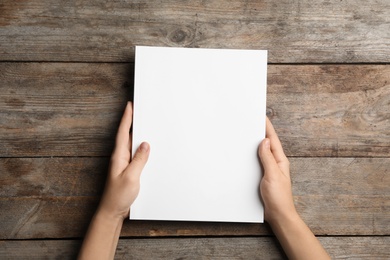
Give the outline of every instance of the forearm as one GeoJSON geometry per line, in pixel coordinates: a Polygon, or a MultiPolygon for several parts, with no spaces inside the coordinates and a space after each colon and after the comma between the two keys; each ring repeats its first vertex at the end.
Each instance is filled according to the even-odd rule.
{"type": "Polygon", "coordinates": [[[273,230],[284,250],[289,259],[331,259],[327,253],[322,246],[318,240],[297,213],[295,213],[288,216],[284,217],[282,221],[278,220],[270,223],[271,227],[273,230]]]}
{"type": "Polygon", "coordinates": [[[114,257],[119,238],[120,232],[123,224],[123,220],[119,218],[106,215],[101,212],[97,211],[92,220],[82,245],[79,256],[79,260],[96,259],[114,259],[114,257]]]}

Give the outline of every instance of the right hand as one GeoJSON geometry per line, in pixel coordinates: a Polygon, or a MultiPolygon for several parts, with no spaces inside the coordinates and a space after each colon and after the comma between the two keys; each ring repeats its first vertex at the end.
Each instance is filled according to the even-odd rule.
{"type": "Polygon", "coordinates": [[[285,155],[280,141],[269,119],[266,117],[266,137],[262,142],[259,147],[258,153],[262,163],[264,171],[264,174],[260,184],[260,192],[264,203],[265,211],[265,220],[270,223],[276,223],[283,220],[285,218],[297,214],[293,201],[291,183],[289,165],[289,161],[285,155]]]}

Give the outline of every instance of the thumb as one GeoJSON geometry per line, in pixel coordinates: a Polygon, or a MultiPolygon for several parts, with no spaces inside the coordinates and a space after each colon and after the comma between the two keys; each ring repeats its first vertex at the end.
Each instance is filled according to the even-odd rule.
{"type": "Polygon", "coordinates": [[[147,163],[150,151],[150,147],[148,143],[144,142],[138,147],[138,148],[136,152],[133,157],[133,158],[128,167],[128,171],[133,175],[140,176],[141,173],[146,163],[147,163]]]}
{"type": "Polygon", "coordinates": [[[275,169],[278,169],[278,166],[273,154],[271,151],[270,146],[270,139],[266,138],[261,142],[258,153],[262,163],[265,173],[269,171],[271,171],[275,169]]]}

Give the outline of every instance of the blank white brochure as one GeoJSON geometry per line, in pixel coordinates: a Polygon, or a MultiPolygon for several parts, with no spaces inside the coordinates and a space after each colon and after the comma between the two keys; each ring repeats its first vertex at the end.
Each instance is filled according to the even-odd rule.
{"type": "Polygon", "coordinates": [[[225,222],[263,222],[263,208],[259,195],[259,185],[261,177],[261,169],[257,155],[258,145],[265,136],[267,55],[267,50],[239,50],[151,47],[136,47],[132,155],[143,141],[147,141],[151,148],[149,159],[141,175],[141,187],[138,197],[131,207],[130,219],[150,220],[210,221],[225,222]]]}

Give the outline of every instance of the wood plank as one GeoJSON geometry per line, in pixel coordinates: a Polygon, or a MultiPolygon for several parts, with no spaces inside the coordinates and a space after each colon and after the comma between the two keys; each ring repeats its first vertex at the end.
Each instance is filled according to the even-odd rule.
{"type": "Polygon", "coordinates": [[[103,157],[94,158],[88,157],[67,157],[65,158],[0,158],[0,170],[1,174],[0,181],[0,197],[40,197],[81,196],[100,196],[103,190],[108,168],[109,158],[103,157]]]}
{"type": "Polygon", "coordinates": [[[269,66],[267,102],[268,115],[271,119],[283,144],[286,154],[290,156],[330,156],[345,157],[366,156],[373,157],[378,156],[389,157],[390,150],[390,66],[342,66],[269,66]]]}
{"type": "Polygon", "coordinates": [[[273,63],[341,63],[380,62],[387,63],[390,52],[390,5],[388,0],[379,0],[339,1],[335,2],[306,0],[302,1],[228,1],[158,1],[129,2],[123,1],[107,2],[102,0],[82,2],[46,0],[21,1],[3,0],[0,9],[0,45],[3,49],[0,53],[0,60],[27,61],[86,61],[101,62],[134,61],[134,45],[176,46],[218,48],[270,49],[269,61],[273,63]]]}
{"type": "MultiPolygon", "coordinates": [[[[87,229],[90,220],[97,206],[98,201],[98,197],[52,197],[38,198],[25,197],[21,198],[0,198],[0,207],[2,210],[0,217],[0,239],[64,238],[75,237],[82,237],[87,229]]],[[[161,236],[190,236],[219,235],[229,235],[238,236],[250,233],[253,235],[258,234],[268,234],[266,225],[241,224],[197,222],[171,222],[149,221],[132,221],[126,220],[122,232],[122,236],[152,237],[161,236]]]]}
{"type": "MultiPolygon", "coordinates": [[[[56,197],[79,196],[100,196],[103,190],[108,168],[109,158],[71,157],[64,158],[0,158],[0,197],[6,198],[13,197],[56,197]]],[[[317,195],[352,195],[356,196],[363,195],[373,195],[378,196],[389,195],[390,172],[390,158],[310,158],[290,157],[293,192],[296,196],[317,195]]]]}
{"type": "MultiPolygon", "coordinates": [[[[221,258],[226,259],[287,259],[274,237],[242,237],[240,238],[191,238],[147,239],[120,239],[117,249],[115,259],[217,259],[221,258]]],[[[79,240],[28,240],[24,241],[0,241],[0,258],[3,259],[42,259],[46,258],[55,259],[75,259],[78,253],[81,243],[79,240]]],[[[390,241],[390,237],[387,236],[383,237],[319,237],[320,241],[330,255],[332,259],[390,259],[390,254],[388,248],[390,241]]]]}
{"type": "Polygon", "coordinates": [[[0,215],[1,225],[1,229],[0,239],[27,238],[45,238],[64,237],[83,236],[87,229],[90,220],[98,204],[98,198],[84,197],[47,197],[43,198],[25,197],[20,198],[0,198],[0,207],[3,213],[0,215]]]}
{"type": "MultiPolygon", "coordinates": [[[[0,219],[0,239],[58,238],[79,237],[83,235],[97,206],[98,198],[94,197],[55,197],[33,198],[28,197],[16,198],[3,198],[0,201],[2,212],[0,219]]],[[[390,195],[308,195],[294,197],[297,210],[316,235],[385,235],[390,233],[389,221],[390,217],[390,195]]],[[[126,221],[121,235],[142,237],[159,236],[232,236],[265,235],[271,234],[267,225],[263,224],[193,222],[132,221],[131,221],[126,221]]]]}
{"type": "MultiPolygon", "coordinates": [[[[126,100],[132,99],[133,64],[39,63],[0,63],[0,135],[2,139],[0,146],[0,157],[71,156],[110,156],[115,134],[126,100]]],[[[267,103],[268,115],[272,120],[280,136],[288,156],[331,156],[354,157],[358,156],[381,157],[390,156],[390,65],[270,65],[268,73],[268,99],[267,103]]]]}
{"type": "MultiPolygon", "coordinates": [[[[35,238],[50,237],[54,238],[82,236],[95,209],[104,184],[108,162],[108,158],[1,158],[0,163],[0,203],[3,213],[0,219],[0,239],[35,238]]],[[[341,235],[345,234],[356,235],[384,235],[389,233],[390,205],[388,184],[390,180],[390,158],[290,158],[294,197],[298,210],[315,233],[319,235],[341,235]]],[[[252,224],[141,221],[125,223],[122,235],[131,236],[222,236],[259,235],[270,234],[268,226],[252,224]]]]}
{"type": "Polygon", "coordinates": [[[132,99],[133,64],[110,65],[106,64],[60,64],[36,63],[32,64],[20,63],[0,63],[0,134],[2,141],[0,145],[1,155],[7,157],[14,156],[18,157],[35,156],[101,156],[110,155],[113,147],[115,134],[127,100],[132,99]]]}

